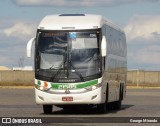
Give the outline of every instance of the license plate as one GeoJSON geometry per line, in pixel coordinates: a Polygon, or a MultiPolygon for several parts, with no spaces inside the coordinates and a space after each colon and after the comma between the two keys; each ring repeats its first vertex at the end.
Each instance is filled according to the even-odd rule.
{"type": "Polygon", "coordinates": [[[62,101],[73,101],[73,97],[62,97],[62,101]]]}

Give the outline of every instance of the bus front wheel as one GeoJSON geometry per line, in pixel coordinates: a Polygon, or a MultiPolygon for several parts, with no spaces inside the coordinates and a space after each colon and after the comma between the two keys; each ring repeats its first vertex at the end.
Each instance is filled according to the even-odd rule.
{"type": "Polygon", "coordinates": [[[44,114],[51,114],[52,112],[52,105],[43,105],[43,110],[44,114]]]}
{"type": "Polygon", "coordinates": [[[108,92],[109,92],[108,88],[109,90],[108,85],[107,83],[106,92],[106,98],[105,103],[99,104],[97,105],[97,109],[98,113],[102,113],[103,114],[107,112],[108,108],[108,92]]]}

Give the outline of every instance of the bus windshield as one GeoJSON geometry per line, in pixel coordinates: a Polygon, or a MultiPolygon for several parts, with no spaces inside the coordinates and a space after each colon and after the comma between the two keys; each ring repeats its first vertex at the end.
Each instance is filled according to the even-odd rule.
{"type": "Polygon", "coordinates": [[[44,71],[45,71],[45,74],[53,79],[57,78],[61,79],[62,78],[75,78],[73,79],[79,78],[83,79],[86,77],[98,74],[101,72],[100,65],[99,36],[99,32],[97,31],[74,32],[66,32],[46,31],[42,31],[44,32],[39,32],[38,45],[38,50],[40,58],[39,63],[39,70],[44,71]]]}

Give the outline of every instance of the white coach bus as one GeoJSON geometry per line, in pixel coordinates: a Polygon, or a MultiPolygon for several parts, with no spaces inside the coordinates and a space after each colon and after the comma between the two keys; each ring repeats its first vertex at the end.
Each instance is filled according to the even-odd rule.
{"type": "Polygon", "coordinates": [[[52,113],[53,105],[58,106],[64,108],[70,106],[79,106],[83,105],[96,107],[98,113],[105,113],[108,107],[109,106],[115,109],[121,109],[121,103],[126,93],[126,84],[127,62],[127,50],[125,34],[120,28],[116,26],[111,22],[99,15],[79,14],[61,14],[59,15],[50,15],[45,17],[41,22],[38,27],[37,33],[36,37],[30,40],[27,45],[27,57],[31,57],[32,52],[31,51],[32,45],[35,44],[35,95],[36,103],[43,105],[43,110],[45,114],[52,113]]]}

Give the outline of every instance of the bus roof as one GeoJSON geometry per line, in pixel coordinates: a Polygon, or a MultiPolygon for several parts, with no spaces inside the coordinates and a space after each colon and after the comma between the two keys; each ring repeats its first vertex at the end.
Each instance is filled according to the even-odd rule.
{"type": "Polygon", "coordinates": [[[105,24],[106,24],[122,32],[123,32],[120,28],[114,25],[113,24],[112,22],[107,19],[107,20],[100,15],[86,14],[62,14],[58,15],[49,15],[43,18],[38,27],[38,29],[51,30],[74,30],[91,29],[95,29],[100,28],[105,24]]]}

